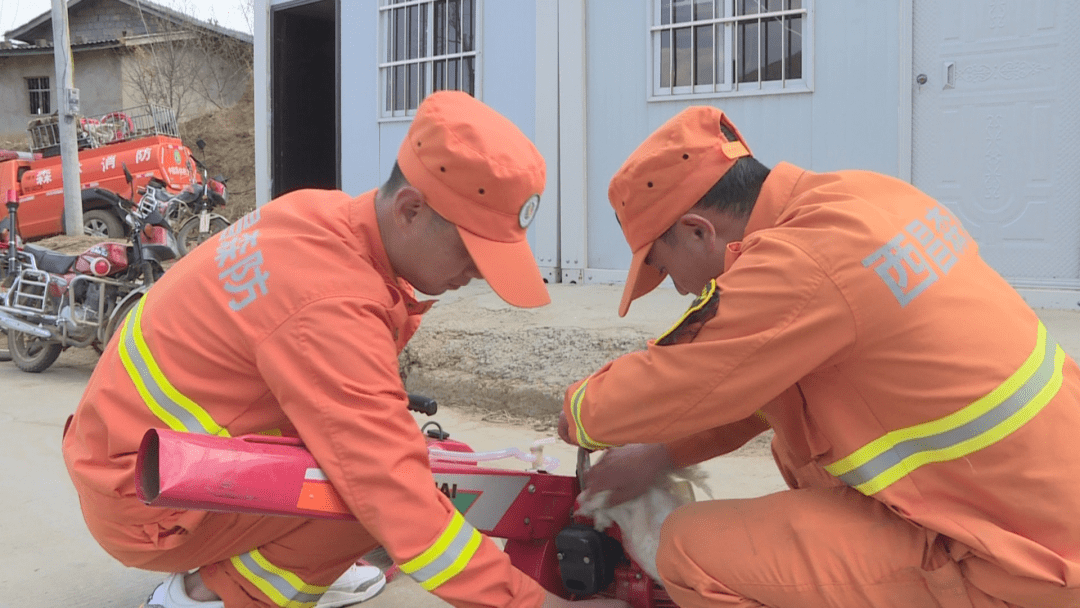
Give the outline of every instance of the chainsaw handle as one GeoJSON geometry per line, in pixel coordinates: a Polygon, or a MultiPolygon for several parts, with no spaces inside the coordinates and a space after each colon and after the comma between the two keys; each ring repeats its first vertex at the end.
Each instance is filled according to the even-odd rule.
{"type": "Polygon", "coordinates": [[[591,451],[579,446],[577,455],[576,476],[581,489],[585,489],[585,477],[591,467],[591,451]]]}
{"type": "Polygon", "coordinates": [[[438,405],[435,400],[424,396],[412,394],[408,394],[408,409],[417,412],[430,416],[434,415],[437,411],[438,405]]]}

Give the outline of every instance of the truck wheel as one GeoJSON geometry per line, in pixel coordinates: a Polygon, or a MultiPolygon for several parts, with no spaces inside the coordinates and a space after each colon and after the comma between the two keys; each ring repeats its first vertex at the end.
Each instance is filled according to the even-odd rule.
{"type": "Polygon", "coordinates": [[[61,344],[13,330],[9,330],[7,335],[10,354],[13,360],[22,371],[32,373],[38,373],[48,368],[56,361],[62,350],[61,344]]]}
{"type": "Polygon", "coordinates": [[[211,236],[226,229],[230,226],[229,222],[221,218],[215,217],[211,218],[209,224],[209,232],[203,234],[199,230],[200,219],[197,215],[190,218],[182,225],[177,234],[177,246],[180,256],[184,256],[211,236]]]}
{"type": "Polygon", "coordinates": [[[91,236],[113,238],[124,238],[124,231],[120,219],[110,212],[102,209],[92,209],[83,212],[84,234],[91,236]]]}

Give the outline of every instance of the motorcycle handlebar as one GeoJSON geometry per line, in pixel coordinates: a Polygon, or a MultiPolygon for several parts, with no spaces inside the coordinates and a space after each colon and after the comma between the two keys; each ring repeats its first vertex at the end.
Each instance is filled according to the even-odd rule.
{"type": "Polygon", "coordinates": [[[433,399],[420,395],[408,394],[408,410],[415,411],[430,416],[434,415],[437,411],[437,402],[433,399]]]}

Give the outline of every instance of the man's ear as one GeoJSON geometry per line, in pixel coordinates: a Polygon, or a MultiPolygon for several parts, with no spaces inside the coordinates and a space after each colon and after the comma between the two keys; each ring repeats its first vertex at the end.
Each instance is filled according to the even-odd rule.
{"type": "Polygon", "coordinates": [[[684,238],[689,242],[693,242],[709,250],[713,247],[717,236],[715,228],[711,222],[701,215],[694,213],[686,213],[677,221],[684,238]]]}
{"type": "Polygon", "coordinates": [[[403,228],[407,226],[411,226],[420,216],[426,204],[422,193],[413,186],[406,185],[399,189],[394,195],[392,206],[394,220],[396,224],[403,228]]]}

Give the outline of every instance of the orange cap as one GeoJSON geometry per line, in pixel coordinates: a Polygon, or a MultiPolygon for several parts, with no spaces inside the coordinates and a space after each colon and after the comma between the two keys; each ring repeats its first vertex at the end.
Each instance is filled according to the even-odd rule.
{"type": "Polygon", "coordinates": [[[526,229],[535,215],[545,183],[545,161],[531,141],[508,119],[466,93],[455,91],[441,91],[428,96],[420,105],[398,154],[397,161],[405,178],[423,193],[432,209],[454,224],[481,274],[497,294],[508,303],[522,307],[537,307],[551,302],[545,285],[526,238],[526,229]]]}
{"type": "Polygon", "coordinates": [[[699,201],[734,164],[738,158],[750,155],[749,148],[734,126],[720,109],[709,106],[696,106],[685,109],[653,132],[629,157],[611,180],[608,195],[633,255],[618,314],[624,316],[633,300],[653,290],[667,275],[644,263],[654,242],[699,201]],[[720,129],[722,125],[736,135],[736,141],[729,141],[720,129]]]}

